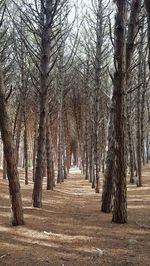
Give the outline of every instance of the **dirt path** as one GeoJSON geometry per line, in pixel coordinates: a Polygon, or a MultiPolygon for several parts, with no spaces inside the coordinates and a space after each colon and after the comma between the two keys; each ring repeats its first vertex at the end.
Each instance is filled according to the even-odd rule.
{"type": "Polygon", "coordinates": [[[99,200],[100,195],[94,193],[88,182],[83,179],[80,174],[70,174],[69,178],[62,184],[57,185],[54,191],[45,191],[46,184],[44,182],[43,203],[43,209],[35,209],[31,207],[32,184],[25,186],[22,179],[21,183],[26,225],[22,227],[14,227],[10,226],[9,221],[10,217],[7,181],[0,180],[0,265],[32,265],[73,266],[83,265],[81,266],[100,265],[121,265],[150,266],[150,168],[146,167],[144,173],[144,187],[138,188],[134,185],[129,185],[128,192],[128,209],[129,223],[125,225],[117,225],[111,223],[111,215],[102,214],[99,210],[100,209],[99,200]],[[101,256],[101,249],[103,254],[101,256]]]}

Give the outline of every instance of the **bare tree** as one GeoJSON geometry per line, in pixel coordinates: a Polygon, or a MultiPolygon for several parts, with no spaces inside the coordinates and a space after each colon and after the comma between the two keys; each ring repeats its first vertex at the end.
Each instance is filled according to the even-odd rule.
{"type": "Polygon", "coordinates": [[[150,69],[150,4],[149,0],[144,0],[147,13],[147,17],[148,27],[148,40],[149,54],[149,60],[148,58],[149,67],[150,69]]]}
{"type": "MultiPolygon", "coordinates": [[[[12,215],[12,224],[15,225],[23,225],[24,223],[23,212],[21,194],[20,190],[19,177],[15,155],[14,151],[13,142],[13,138],[11,128],[11,124],[9,119],[6,105],[6,101],[4,93],[4,86],[2,70],[2,66],[0,64],[0,125],[1,135],[3,143],[4,149],[4,154],[7,164],[7,173],[9,184],[10,199],[11,203],[12,215]]],[[[0,27],[1,26],[4,18],[5,6],[5,1],[1,1],[0,4],[0,10],[4,10],[2,12],[1,23],[0,27]]]]}
{"type": "Polygon", "coordinates": [[[115,148],[115,165],[114,169],[115,185],[115,189],[114,204],[112,221],[116,223],[127,223],[127,200],[126,189],[127,191],[126,184],[126,150],[125,139],[126,128],[125,113],[126,107],[125,98],[126,76],[126,62],[125,58],[126,44],[126,19],[127,5],[127,1],[123,0],[115,0],[116,6],[115,28],[114,61],[115,71],[114,76],[114,80],[113,97],[115,102],[114,109],[114,126],[115,148]]]}

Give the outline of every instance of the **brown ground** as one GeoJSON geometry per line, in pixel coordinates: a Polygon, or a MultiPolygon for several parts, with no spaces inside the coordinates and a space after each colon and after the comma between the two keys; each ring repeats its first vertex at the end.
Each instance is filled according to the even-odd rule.
{"type": "Polygon", "coordinates": [[[129,185],[128,192],[128,224],[122,225],[111,224],[111,215],[100,213],[99,199],[100,195],[94,193],[88,182],[83,179],[80,174],[71,174],[65,183],[57,185],[54,191],[46,191],[44,183],[43,204],[43,209],[35,209],[31,207],[32,184],[25,186],[22,179],[21,182],[26,226],[14,227],[10,226],[10,214],[8,190],[7,181],[0,180],[0,265],[36,265],[69,266],[112,265],[110,266],[121,265],[150,266],[150,167],[146,166],[143,174],[144,184],[142,188],[138,188],[134,185],[129,185]],[[96,250],[99,249],[103,251],[102,256],[100,255],[101,251],[96,250]]]}

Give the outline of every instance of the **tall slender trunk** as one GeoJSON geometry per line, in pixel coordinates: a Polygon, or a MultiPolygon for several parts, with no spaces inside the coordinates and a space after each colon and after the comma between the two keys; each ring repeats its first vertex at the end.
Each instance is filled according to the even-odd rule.
{"type": "Polygon", "coordinates": [[[144,24],[142,21],[141,36],[139,47],[139,57],[138,74],[138,86],[136,98],[137,99],[136,102],[137,113],[136,118],[137,122],[136,127],[136,148],[137,166],[137,186],[140,187],[142,186],[142,148],[141,143],[142,145],[141,132],[141,121],[142,123],[141,116],[141,84],[140,86],[142,79],[142,68],[143,44],[143,30],[144,24]]]}
{"type": "Polygon", "coordinates": [[[134,164],[134,168],[135,176],[137,176],[137,167],[136,154],[135,148],[136,144],[135,146],[135,141],[133,140],[132,139],[133,151],[134,164]]]}
{"type": "Polygon", "coordinates": [[[17,123],[16,132],[16,137],[15,148],[16,158],[17,164],[18,166],[19,156],[19,148],[20,144],[21,132],[22,118],[23,114],[22,110],[22,106],[19,111],[18,119],[17,123]]]}
{"type": "Polygon", "coordinates": [[[148,127],[147,125],[146,138],[146,162],[148,163],[149,162],[150,150],[150,112],[149,101],[147,98],[146,102],[147,108],[147,117],[148,115],[147,123],[148,127]]]}
{"type": "MultiPolygon", "coordinates": [[[[138,30],[138,25],[139,15],[141,7],[141,0],[132,0],[131,5],[131,9],[129,21],[128,26],[128,30],[126,48],[126,85],[127,89],[129,89],[132,82],[131,76],[130,73],[130,68],[132,56],[133,54],[135,37],[136,37],[138,30]]],[[[127,122],[128,142],[129,148],[130,162],[130,183],[134,183],[134,163],[133,149],[132,130],[131,115],[132,113],[131,108],[132,92],[127,95],[127,122]]]]}
{"type": "Polygon", "coordinates": [[[3,179],[6,179],[7,177],[7,164],[4,153],[4,145],[3,148],[3,179]]]}
{"type": "MultiPolygon", "coordinates": [[[[64,131],[64,126],[63,124],[62,139],[62,163],[63,177],[63,182],[65,178],[66,180],[67,178],[67,165],[66,154],[65,139],[64,133],[65,129],[64,131]]],[[[64,122],[63,120],[62,122],[64,122]]]]}
{"type": "Polygon", "coordinates": [[[132,131],[131,122],[131,118],[132,114],[131,109],[131,92],[128,96],[127,94],[127,127],[128,139],[129,155],[129,161],[130,177],[130,183],[134,183],[135,182],[134,179],[134,162],[133,149],[133,145],[132,134],[131,129],[132,131]]]}
{"type": "Polygon", "coordinates": [[[89,182],[92,183],[93,177],[93,136],[92,132],[93,128],[92,121],[89,125],[89,182]]]}
{"type": "Polygon", "coordinates": [[[43,176],[43,167],[45,151],[45,146],[46,130],[47,108],[47,93],[44,93],[46,94],[41,96],[40,105],[40,114],[39,129],[39,133],[37,145],[37,158],[36,163],[35,176],[33,192],[33,206],[38,208],[42,207],[42,194],[43,176]]]}
{"type": "Polygon", "coordinates": [[[114,190],[114,185],[113,187],[114,179],[114,167],[115,163],[114,152],[114,147],[115,143],[114,134],[114,98],[113,96],[112,100],[110,112],[109,124],[108,129],[108,149],[106,159],[106,166],[104,172],[104,179],[102,197],[102,202],[101,211],[107,213],[111,212],[112,208],[112,201],[114,190]]]}
{"type": "Polygon", "coordinates": [[[53,190],[54,183],[54,179],[53,164],[52,152],[51,141],[51,135],[50,131],[49,116],[47,119],[47,125],[46,138],[46,142],[47,158],[47,190],[53,190]]]}
{"type": "Polygon", "coordinates": [[[149,71],[150,69],[150,1],[148,0],[144,0],[147,13],[147,18],[148,28],[148,32],[147,30],[148,34],[148,41],[149,55],[148,61],[149,65],[149,71]]]}
{"type": "Polygon", "coordinates": [[[11,205],[12,213],[12,224],[15,225],[23,225],[24,223],[23,212],[21,195],[20,188],[19,180],[19,176],[17,168],[17,164],[13,145],[13,138],[11,130],[10,123],[7,112],[6,107],[5,100],[3,92],[3,79],[1,69],[0,70],[0,125],[1,135],[4,147],[4,154],[7,164],[7,173],[9,184],[9,189],[11,205]]]}
{"type": "Polygon", "coordinates": [[[25,183],[27,186],[28,182],[28,142],[27,129],[27,125],[26,116],[24,113],[24,160],[25,176],[25,183]]]}
{"type": "Polygon", "coordinates": [[[38,208],[42,207],[42,195],[43,175],[43,171],[44,155],[45,151],[46,135],[46,126],[48,111],[48,91],[49,77],[50,49],[51,45],[50,40],[50,30],[52,10],[52,3],[50,0],[46,0],[45,3],[45,7],[43,2],[41,9],[41,16],[40,21],[42,26],[41,39],[41,48],[40,69],[40,109],[39,128],[37,146],[37,157],[35,174],[35,178],[32,199],[33,197],[33,206],[38,208]]]}
{"type": "Polygon", "coordinates": [[[32,177],[33,183],[35,180],[35,175],[36,163],[37,149],[38,133],[39,115],[38,110],[35,117],[34,129],[35,129],[34,133],[34,137],[33,152],[33,164],[32,177]]]}
{"type": "Polygon", "coordinates": [[[105,111],[103,105],[103,104],[101,105],[103,117],[102,118],[101,134],[101,170],[103,174],[104,172],[105,167],[105,163],[106,149],[105,151],[106,145],[106,132],[105,117],[105,111]]]}
{"type": "Polygon", "coordinates": [[[58,170],[57,183],[61,183],[62,180],[63,182],[63,163],[62,159],[63,161],[62,145],[62,99],[60,99],[61,103],[60,101],[60,109],[58,113],[58,170]]]}
{"type": "Polygon", "coordinates": [[[115,36],[114,59],[115,69],[114,78],[114,82],[113,95],[115,104],[114,105],[114,126],[115,148],[115,165],[114,170],[115,184],[114,205],[113,212],[112,221],[116,223],[127,223],[127,199],[126,176],[126,140],[125,136],[126,132],[126,125],[125,116],[126,104],[125,99],[126,101],[125,91],[126,83],[125,85],[126,77],[126,59],[125,55],[126,47],[126,24],[127,0],[116,0],[116,6],[115,29],[115,36]]]}
{"type": "MultiPolygon", "coordinates": [[[[99,124],[99,97],[103,97],[101,96],[100,96],[99,92],[101,88],[101,76],[100,78],[101,72],[101,67],[102,61],[101,63],[102,52],[103,34],[102,35],[103,30],[102,26],[103,20],[102,4],[102,0],[99,0],[98,2],[97,17],[97,24],[96,33],[97,37],[96,44],[96,49],[95,68],[95,82],[94,101],[94,161],[95,181],[95,192],[98,193],[99,193],[100,182],[99,177],[99,159],[98,140],[99,140],[98,135],[98,131],[99,127],[98,122],[99,124]]],[[[100,103],[102,103],[102,99],[100,99],[101,100],[100,103]]]]}
{"type": "Polygon", "coordinates": [[[83,147],[82,130],[82,116],[81,114],[82,112],[80,99],[77,99],[77,97],[74,91],[74,110],[76,125],[77,130],[78,144],[76,146],[76,160],[77,164],[82,171],[83,174],[84,172],[84,160],[83,147]]]}
{"type": "MultiPolygon", "coordinates": [[[[85,175],[85,179],[88,180],[89,178],[89,170],[88,172],[89,168],[89,152],[88,147],[89,149],[88,145],[89,141],[88,136],[88,121],[86,117],[85,128],[85,158],[86,164],[85,175]]],[[[88,115],[87,113],[86,115],[88,115]]]]}
{"type": "Polygon", "coordinates": [[[146,60],[144,60],[143,63],[143,88],[142,92],[141,105],[141,147],[142,161],[144,166],[145,164],[145,149],[144,145],[145,139],[145,125],[144,121],[145,115],[145,111],[146,95],[147,86],[146,77],[147,72],[146,65],[147,67],[146,60]]]}
{"type": "Polygon", "coordinates": [[[70,147],[70,143],[71,141],[69,124],[67,111],[64,111],[64,141],[65,139],[64,143],[66,148],[66,157],[65,155],[66,159],[65,157],[66,162],[64,163],[66,163],[67,173],[69,173],[69,171],[71,164],[70,155],[71,157],[70,151],[71,153],[70,147]]]}
{"type": "Polygon", "coordinates": [[[64,63],[64,46],[65,44],[64,41],[60,50],[59,57],[59,68],[58,66],[59,72],[58,82],[59,96],[59,102],[58,119],[58,170],[57,183],[59,183],[64,180],[63,163],[64,165],[63,156],[63,98],[64,80],[64,75],[63,71],[64,71],[63,67],[64,63]]]}
{"type": "Polygon", "coordinates": [[[136,142],[137,140],[136,146],[136,150],[137,166],[137,186],[140,187],[142,186],[142,162],[141,158],[142,160],[141,147],[141,93],[140,86],[137,91],[137,121],[136,138],[136,142]]]}
{"type": "MultiPolygon", "coordinates": [[[[46,144],[46,135],[45,136],[45,141],[44,148],[45,146],[44,155],[43,166],[42,164],[43,169],[42,173],[43,177],[47,177],[47,157],[46,144]]],[[[45,133],[46,134],[46,131],[45,133]]]]}
{"type": "Polygon", "coordinates": [[[17,106],[14,120],[13,131],[13,141],[15,139],[16,129],[17,125],[18,117],[20,113],[19,110],[20,112],[20,98],[19,101],[18,106],[17,106]]]}
{"type": "MultiPolygon", "coordinates": [[[[105,212],[110,212],[112,207],[113,187],[114,168],[115,164],[115,146],[113,123],[114,124],[113,120],[114,118],[115,104],[114,95],[112,98],[112,103],[110,117],[110,124],[108,130],[108,149],[106,157],[105,169],[104,174],[104,190],[102,196],[102,211],[105,212]],[[108,194],[111,193],[111,195],[108,194]]],[[[131,62],[131,58],[133,53],[135,36],[136,36],[138,27],[138,23],[137,23],[140,7],[141,0],[133,0],[131,5],[131,9],[129,21],[128,26],[127,42],[126,49],[126,68],[127,82],[126,86],[127,88],[130,80],[129,69],[131,62]]],[[[132,147],[130,135],[131,130],[130,123],[130,119],[128,119],[127,124],[128,133],[130,145],[129,143],[130,155],[131,161],[133,157],[132,154],[132,147]]],[[[127,107],[127,118],[129,118],[129,110],[127,107]]],[[[133,171],[131,174],[132,178],[133,176],[133,171]]],[[[131,166],[133,170],[133,165],[131,166]]],[[[132,164],[132,161],[129,163],[132,164]]]]}
{"type": "Polygon", "coordinates": [[[146,138],[146,162],[148,165],[149,161],[150,147],[150,142],[149,138],[150,130],[148,130],[146,138]]]}
{"type": "Polygon", "coordinates": [[[89,58],[90,58],[89,54],[89,50],[88,49],[87,59],[85,69],[85,78],[84,82],[85,98],[85,103],[84,118],[85,124],[84,128],[85,130],[84,134],[85,142],[85,179],[88,180],[89,178],[89,154],[90,150],[89,148],[90,144],[89,137],[90,137],[89,130],[90,125],[89,116],[90,115],[89,108],[89,78],[90,74],[89,69],[89,58]]]}
{"type": "Polygon", "coordinates": [[[66,155],[65,144],[63,140],[63,171],[64,179],[67,179],[67,160],[66,155]]]}

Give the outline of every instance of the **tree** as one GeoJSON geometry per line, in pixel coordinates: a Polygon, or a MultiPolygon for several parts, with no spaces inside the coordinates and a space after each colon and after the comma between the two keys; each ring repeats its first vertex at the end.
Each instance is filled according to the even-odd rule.
{"type": "Polygon", "coordinates": [[[7,173],[9,184],[9,189],[10,197],[12,212],[12,224],[16,226],[17,225],[23,225],[24,223],[23,212],[21,194],[20,190],[19,177],[15,155],[13,144],[12,132],[11,131],[9,118],[7,112],[4,94],[3,89],[4,91],[4,86],[3,82],[2,71],[0,67],[0,125],[1,135],[4,147],[4,153],[5,159],[7,163],[7,173]]]}
{"type": "MultiPolygon", "coordinates": [[[[23,225],[24,223],[23,211],[22,204],[21,192],[20,190],[19,177],[15,155],[13,144],[13,138],[9,119],[6,105],[6,101],[4,91],[4,86],[2,68],[2,64],[0,64],[0,125],[1,135],[3,143],[4,154],[7,165],[7,173],[9,184],[9,188],[10,198],[12,213],[12,224],[16,226],[17,225],[23,225]]],[[[1,23],[0,27],[2,28],[2,24],[4,19],[5,9],[6,11],[5,1],[1,1],[0,4],[0,10],[2,10],[1,23]]],[[[2,41],[2,36],[1,39],[2,41]]]]}
{"type": "Polygon", "coordinates": [[[148,41],[149,53],[149,57],[148,61],[149,65],[149,70],[150,68],[150,4],[149,0],[144,0],[147,13],[147,17],[148,27],[148,41]]]}
{"type": "Polygon", "coordinates": [[[125,100],[126,76],[126,62],[125,58],[126,44],[126,23],[127,1],[125,0],[115,0],[116,6],[115,29],[114,60],[114,64],[115,68],[114,79],[113,96],[115,104],[114,105],[114,127],[115,149],[115,165],[114,170],[115,184],[114,205],[113,212],[112,221],[116,223],[127,223],[127,196],[126,191],[127,193],[126,182],[126,146],[125,142],[126,138],[125,134],[126,132],[126,123],[125,116],[126,104],[125,100]]]}
{"type": "Polygon", "coordinates": [[[58,18],[61,14],[62,9],[66,1],[56,1],[52,2],[51,0],[41,1],[40,22],[40,39],[41,43],[40,44],[41,48],[40,57],[40,107],[39,130],[37,145],[37,157],[35,175],[34,187],[33,192],[33,206],[40,208],[42,205],[42,190],[43,176],[42,167],[44,160],[45,147],[46,139],[46,124],[48,113],[48,100],[49,94],[48,94],[50,86],[50,74],[56,62],[56,58],[53,56],[57,54],[61,46],[57,43],[60,37],[60,28],[58,22],[57,24],[56,31],[53,30],[54,25],[58,18]]]}
{"type": "Polygon", "coordinates": [[[55,8],[57,9],[57,3],[55,7],[50,0],[45,0],[47,1],[41,2],[40,20],[41,26],[41,44],[40,67],[40,107],[39,130],[39,134],[37,144],[37,160],[36,164],[35,177],[33,193],[33,206],[36,207],[40,208],[42,205],[42,190],[43,174],[42,170],[43,170],[44,157],[46,138],[46,124],[48,112],[48,94],[49,74],[49,70],[50,58],[49,54],[51,46],[50,37],[50,33],[55,12],[55,8]]]}
{"type": "MultiPolygon", "coordinates": [[[[101,209],[102,211],[107,213],[111,212],[112,208],[112,201],[114,193],[114,174],[115,160],[114,161],[115,148],[114,124],[113,118],[114,120],[115,104],[115,99],[113,95],[110,110],[110,114],[108,132],[108,148],[106,160],[106,165],[104,173],[104,180],[102,198],[102,204],[101,209]]],[[[134,49],[134,45],[138,30],[138,24],[139,16],[141,1],[139,0],[133,0],[131,4],[130,13],[128,24],[128,27],[126,43],[126,88],[127,90],[130,85],[131,79],[130,75],[130,71],[131,61],[134,49]]],[[[126,98],[127,102],[126,106],[127,118],[127,125],[128,141],[130,160],[130,180],[133,184],[134,181],[133,177],[134,173],[134,165],[133,146],[131,134],[131,111],[130,106],[131,94],[126,94],[126,98]]]]}

